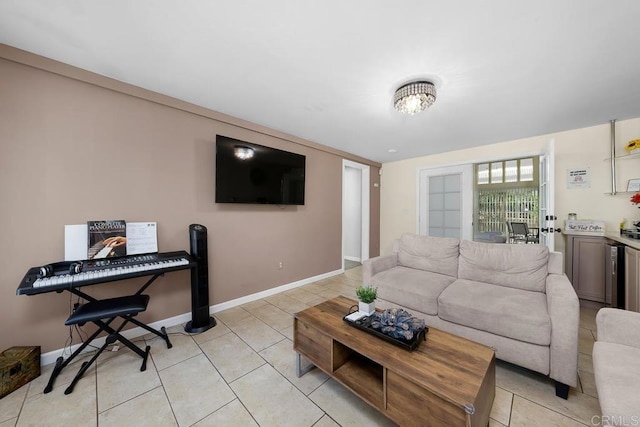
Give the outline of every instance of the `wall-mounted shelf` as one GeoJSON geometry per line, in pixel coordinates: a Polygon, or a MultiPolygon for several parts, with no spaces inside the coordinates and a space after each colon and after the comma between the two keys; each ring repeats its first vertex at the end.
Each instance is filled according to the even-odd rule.
{"type": "MultiPolygon", "coordinates": [[[[640,152],[638,153],[627,154],[623,155],[617,156],[613,159],[618,160],[639,159],[640,159],[640,152]]],[[[612,158],[608,158],[604,160],[606,161],[610,161],[611,159],[612,158]]]]}
{"type": "Polygon", "coordinates": [[[630,194],[636,192],[622,191],[617,191],[616,162],[623,160],[640,159],[640,152],[636,152],[629,154],[620,155],[616,155],[615,140],[615,120],[611,120],[610,123],[611,127],[610,150],[611,156],[605,160],[610,162],[611,178],[611,192],[605,194],[613,195],[622,194],[630,194]]]}

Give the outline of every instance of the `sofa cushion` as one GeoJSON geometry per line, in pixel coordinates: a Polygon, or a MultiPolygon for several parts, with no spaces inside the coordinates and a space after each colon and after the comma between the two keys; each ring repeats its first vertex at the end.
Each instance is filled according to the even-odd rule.
{"type": "Polygon", "coordinates": [[[459,239],[453,238],[422,236],[414,234],[405,233],[401,238],[398,254],[398,264],[403,266],[432,272],[454,277],[457,277],[458,267],[459,239]]]}
{"type": "Polygon", "coordinates": [[[443,290],[456,279],[448,276],[421,270],[398,266],[382,272],[374,276],[371,281],[371,285],[377,288],[379,298],[396,303],[404,307],[422,312],[431,315],[438,315],[438,309],[437,298],[443,290]]]}
{"type": "Polygon", "coordinates": [[[623,344],[596,341],[593,348],[593,363],[595,379],[600,405],[603,417],[603,425],[614,425],[612,421],[616,419],[629,421],[640,414],[640,348],[627,346],[623,344]],[[604,416],[608,418],[606,424],[604,416]]]}
{"type": "Polygon", "coordinates": [[[547,308],[546,297],[544,293],[522,290],[462,279],[458,279],[442,291],[438,299],[438,316],[444,320],[502,336],[538,345],[549,345],[551,338],[551,323],[547,308]]]}
{"type": "Polygon", "coordinates": [[[461,241],[460,246],[460,256],[458,274],[458,278],[488,283],[513,288],[532,291],[544,292],[548,270],[547,266],[549,257],[549,252],[547,247],[543,245],[513,244],[501,245],[467,241],[461,241]]]}

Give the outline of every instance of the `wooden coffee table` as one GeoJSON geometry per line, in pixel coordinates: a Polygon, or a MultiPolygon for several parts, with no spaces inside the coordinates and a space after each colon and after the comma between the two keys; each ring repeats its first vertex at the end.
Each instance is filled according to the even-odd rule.
{"type": "Polygon", "coordinates": [[[389,343],[345,323],[342,319],[356,302],[344,297],[338,297],[294,314],[294,349],[297,353],[299,375],[303,374],[299,363],[301,355],[395,422],[403,426],[455,426],[487,426],[495,394],[495,354],[491,348],[433,328],[429,329],[426,340],[413,352],[389,343]]]}

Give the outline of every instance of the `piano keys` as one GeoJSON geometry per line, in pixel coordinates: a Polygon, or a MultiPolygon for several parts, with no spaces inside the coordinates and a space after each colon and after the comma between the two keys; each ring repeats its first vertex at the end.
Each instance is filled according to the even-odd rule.
{"type": "Polygon", "coordinates": [[[40,267],[32,267],[23,278],[16,292],[19,295],[30,295],[54,291],[60,291],[73,288],[137,277],[154,275],[166,272],[193,268],[197,263],[184,251],[129,256],[114,258],[98,259],[82,261],[82,271],[77,274],[69,274],[68,270],[46,277],[39,277],[40,267]]]}

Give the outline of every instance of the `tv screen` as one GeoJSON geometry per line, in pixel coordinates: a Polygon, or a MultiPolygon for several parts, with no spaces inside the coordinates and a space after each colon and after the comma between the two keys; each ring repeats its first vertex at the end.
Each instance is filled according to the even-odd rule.
{"type": "Polygon", "coordinates": [[[216,203],[236,203],[290,205],[304,205],[305,195],[305,156],[238,140],[224,136],[218,135],[216,139],[216,190],[215,199],[216,203]]]}

